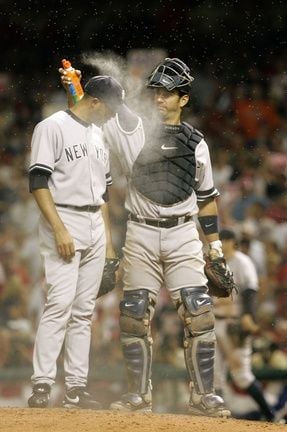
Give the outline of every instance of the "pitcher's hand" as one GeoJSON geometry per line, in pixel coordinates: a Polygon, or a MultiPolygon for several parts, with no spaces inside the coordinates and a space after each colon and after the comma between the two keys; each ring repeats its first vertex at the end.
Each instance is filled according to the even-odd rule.
{"type": "Polygon", "coordinates": [[[75,248],[73,239],[67,229],[65,227],[54,231],[55,240],[57,245],[57,248],[60,256],[66,261],[69,262],[75,254],[75,248]]]}

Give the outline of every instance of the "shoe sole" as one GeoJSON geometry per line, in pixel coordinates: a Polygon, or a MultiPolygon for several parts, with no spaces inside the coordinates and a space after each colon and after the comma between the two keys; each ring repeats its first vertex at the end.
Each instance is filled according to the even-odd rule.
{"type": "Polygon", "coordinates": [[[118,405],[110,405],[110,409],[115,411],[130,412],[135,412],[148,413],[152,413],[152,409],[151,407],[135,408],[131,408],[118,405]]]}
{"type": "Polygon", "coordinates": [[[63,408],[68,409],[86,409],[97,410],[101,410],[102,408],[103,407],[99,405],[98,407],[93,406],[92,408],[92,406],[88,407],[89,406],[84,407],[77,405],[76,405],[69,403],[63,403],[62,406],[63,408]]]}
{"type": "Polygon", "coordinates": [[[31,408],[47,408],[48,406],[49,400],[47,401],[42,401],[41,403],[37,403],[32,400],[33,399],[33,395],[32,397],[28,399],[28,407],[31,408]]]}
{"type": "Polygon", "coordinates": [[[63,408],[70,409],[79,409],[80,407],[76,405],[70,404],[62,404],[63,408]]]}
{"type": "Polygon", "coordinates": [[[30,404],[28,402],[28,407],[31,408],[35,408],[44,409],[48,407],[48,404],[43,405],[42,403],[42,405],[38,405],[30,404]]]}
{"type": "Polygon", "coordinates": [[[191,407],[188,409],[188,413],[197,416],[201,416],[219,418],[230,418],[231,416],[231,412],[228,410],[223,410],[219,412],[211,412],[207,410],[205,411],[203,411],[194,407],[191,407]]]}

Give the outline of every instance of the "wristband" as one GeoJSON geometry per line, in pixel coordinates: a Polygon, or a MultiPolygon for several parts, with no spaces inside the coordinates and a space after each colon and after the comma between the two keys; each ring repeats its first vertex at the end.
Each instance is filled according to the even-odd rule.
{"type": "Polygon", "coordinates": [[[222,242],[219,240],[215,240],[217,241],[213,241],[209,243],[209,249],[211,249],[216,250],[219,254],[220,257],[223,257],[222,246],[222,242]]]}
{"type": "Polygon", "coordinates": [[[201,227],[204,234],[207,235],[218,233],[218,216],[216,215],[210,215],[208,216],[202,216],[198,217],[198,221],[199,221],[201,227]]]}

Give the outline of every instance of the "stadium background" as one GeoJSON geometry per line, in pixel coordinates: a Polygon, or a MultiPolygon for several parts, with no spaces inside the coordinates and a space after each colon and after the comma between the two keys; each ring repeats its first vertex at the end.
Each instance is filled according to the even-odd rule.
{"type": "MultiPolygon", "coordinates": [[[[254,342],[254,367],[264,386],[270,402],[279,409],[287,400],[285,382],[287,375],[287,319],[286,315],[287,265],[287,124],[286,120],[287,108],[287,51],[286,42],[287,4],[283,1],[172,1],[120,1],[90,2],[42,1],[11,2],[0,0],[1,11],[0,104],[0,386],[0,406],[24,407],[30,390],[29,381],[33,341],[44,298],[44,286],[37,244],[37,213],[33,199],[27,190],[27,171],[31,135],[34,125],[46,115],[67,105],[57,72],[61,58],[68,58],[88,76],[97,72],[97,67],[84,60],[83,55],[93,59],[100,55],[121,65],[126,62],[126,77],[133,79],[144,77],[156,61],[165,55],[180,57],[190,65],[195,77],[191,107],[187,114],[188,121],[204,132],[211,150],[216,184],[221,191],[220,206],[221,225],[235,229],[241,240],[241,246],[254,260],[260,276],[260,296],[258,310],[262,333],[254,342]]],[[[181,327],[164,291],[158,304],[155,322],[155,404],[157,412],[184,412],[187,396],[181,344],[181,327]]],[[[117,306],[121,293],[120,283],[117,290],[99,302],[95,315],[91,357],[91,384],[106,404],[124,389],[122,359],[118,339],[117,306]]],[[[124,238],[126,215],[122,208],[123,191],[120,182],[112,209],[113,235],[119,255],[124,238]]],[[[231,387],[227,389],[230,406],[242,417],[257,417],[256,408],[245,395],[231,387]]],[[[58,383],[55,387],[53,404],[59,403],[62,392],[60,358],[58,383]]]]}

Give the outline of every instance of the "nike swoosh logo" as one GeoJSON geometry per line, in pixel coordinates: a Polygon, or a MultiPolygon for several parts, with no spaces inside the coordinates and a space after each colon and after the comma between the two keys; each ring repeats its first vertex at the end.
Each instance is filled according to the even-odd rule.
{"type": "Polygon", "coordinates": [[[126,303],[126,307],[130,307],[134,306],[134,303],[126,303]]]}
{"type": "Polygon", "coordinates": [[[161,149],[166,150],[176,149],[178,148],[174,146],[168,147],[166,147],[164,143],[161,147],[161,149]]]}
{"type": "Polygon", "coordinates": [[[207,228],[212,226],[213,224],[212,222],[211,224],[207,224],[206,226],[207,228]]]}
{"type": "Polygon", "coordinates": [[[75,404],[79,403],[79,396],[77,396],[74,398],[70,398],[70,397],[66,395],[66,400],[71,403],[75,403],[75,404]]]}
{"type": "Polygon", "coordinates": [[[204,300],[197,300],[197,304],[200,305],[204,304],[206,300],[207,299],[202,299],[204,300]]]}

